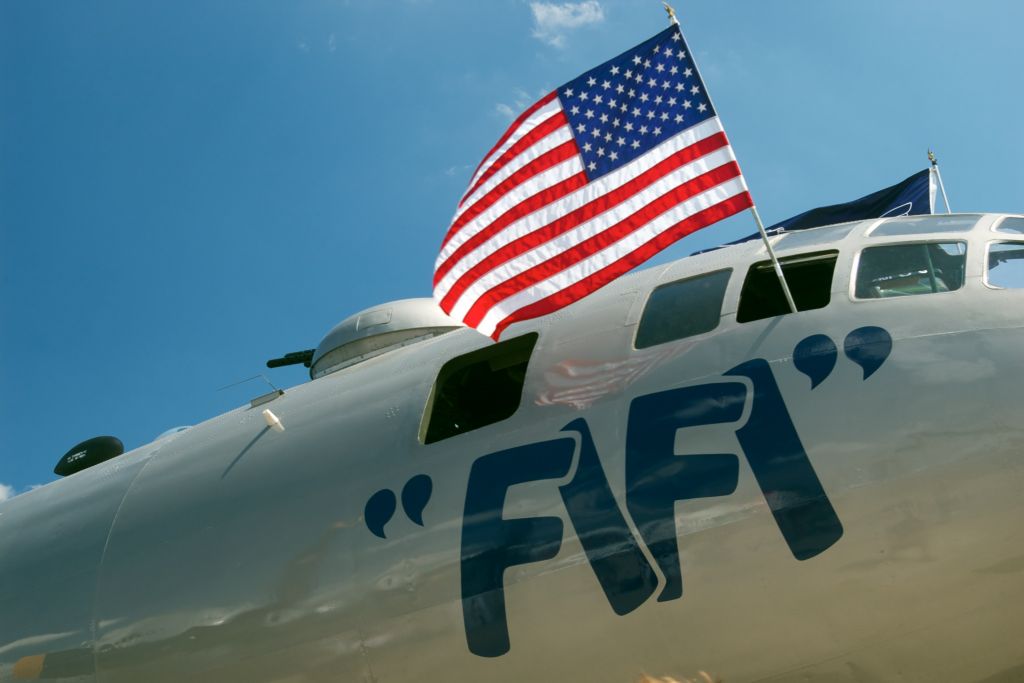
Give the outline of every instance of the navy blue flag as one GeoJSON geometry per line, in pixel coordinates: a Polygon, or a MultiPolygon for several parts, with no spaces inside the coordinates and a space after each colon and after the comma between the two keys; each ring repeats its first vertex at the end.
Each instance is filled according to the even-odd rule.
{"type": "MultiPolygon", "coordinates": [[[[896,184],[850,202],[815,208],[782,221],[765,229],[770,235],[865,219],[933,213],[934,196],[929,169],[925,169],[896,184]]],[[[760,234],[756,233],[727,244],[736,244],[760,238],[760,234]]]]}

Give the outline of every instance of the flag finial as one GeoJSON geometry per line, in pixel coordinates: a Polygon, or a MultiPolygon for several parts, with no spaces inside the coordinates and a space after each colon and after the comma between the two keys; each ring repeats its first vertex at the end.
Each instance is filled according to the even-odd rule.
{"type": "Polygon", "coordinates": [[[937,166],[937,160],[936,156],[933,151],[929,147],[928,152],[928,158],[932,166],[937,166]]]}
{"type": "Polygon", "coordinates": [[[676,16],[674,8],[667,2],[663,2],[664,7],[667,14],[671,23],[677,25],[679,24],[678,20],[676,16]]]}

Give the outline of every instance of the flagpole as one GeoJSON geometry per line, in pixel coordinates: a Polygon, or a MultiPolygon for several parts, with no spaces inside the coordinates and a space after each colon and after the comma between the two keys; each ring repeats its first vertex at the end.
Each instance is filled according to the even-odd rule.
{"type": "Polygon", "coordinates": [[[940,173],[936,156],[930,148],[928,151],[928,158],[936,176],[946,209],[946,214],[952,214],[948,199],[940,173]]]}
{"type": "MultiPolygon", "coordinates": [[[[792,313],[799,312],[784,276],[780,263],[775,254],[756,206],[753,202],[750,209],[777,276],[786,300],[792,313]]],[[[663,2],[670,21],[676,27],[680,26],[673,7],[667,2],[663,2]]],[[[705,81],[705,94],[717,116],[718,109],[715,107],[705,81]]],[[[691,59],[699,78],[700,74],[695,56],[691,55],[691,59]]]]}

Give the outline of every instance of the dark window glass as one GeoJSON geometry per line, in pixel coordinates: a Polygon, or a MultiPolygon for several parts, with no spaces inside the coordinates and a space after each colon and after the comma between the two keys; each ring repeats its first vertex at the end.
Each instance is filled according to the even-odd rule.
{"type": "Polygon", "coordinates": [[[966,245],[962,242],[933,242],[925,243],[879,246],[864,249],[860,256],[856,277],[855,297],[859,299],[882,298],[927,294],[957,290],[963,285],[966,256],[966,245]]]}
{"type": "Polygon", "coordinates": [[[1002,288],[1024,288],[1024,243],[1018,242],[1003,242],[989,244],[988,261],[988,271],[986,277],[986,281],[990,286],[1002,288]]]}
{"type": "MultiPolygon", "coordinates": [[[[838,252],[831,251],[779,259],[784,276],[799,311],[818,309],[827,306],[830,300],[831,285],[838,252]]],[[[749,270],[741,292],[736,321],[743,323],[790,313],[790,309],[772,263],[766,261],[752,265],[749,270]]]]}
{"type": "Polygon", "coordinates": [[[514,414],[520,403],[529,359],[538,336],[535,332],[527,335],[492,345],[450,360],[442,367],[430,397],[421,432],[424,443],[435,442],[503,420],[514,414]]]}
{"type": "Polygon", "coordinates": [[[636,335],[635,348],[640,349],[707,332],[716,328],[720,320],[722,303],[731,272],[731,270],[724,270],[662,285],[653,290],[645,306],[636,335]]]}

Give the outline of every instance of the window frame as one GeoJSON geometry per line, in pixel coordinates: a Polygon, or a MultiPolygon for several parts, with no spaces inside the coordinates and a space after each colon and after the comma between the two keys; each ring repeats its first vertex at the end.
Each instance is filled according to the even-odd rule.
{"type": "Polygon", "coordinates": [[[632,347],[634,351],[647,349],[712,333],[720,327],[725,313],[729,289],[732,284],[735,270],[734,266],[726,266],[717,269],[676,278],[667,282],[657,284],[648,291],[640,311],[632,338],[632,347]],[[728,274],[722,293],[717,321],[713,327],[704,331],[643,346],[638,346],[637,343],[644,318],[653,297],[658,290],[681,283],[718,275],[723,273],[728,274]]]}
{"type": "MultiPolygon", "coordinates": [[[[840,265],[844,250],[834,245],[817,245],[830,247],[778,256],[778,260],[784,275],[787,263],[816,260],[832,259],[832,270],[829,284],[827,288],[828,300],[824,306],[809,308],[801,308],[797,295],[793,294],[794,301],[797,306],[796,314],[825,310],[833,304],[833,299],[832,295],[835,291],[837,274],[840,270],[840,265]]],[[[794,314],[793,310],[786,310],[777,314],[741,320],[740,315],[743,309],[744,295],[748,281],[755,268],[767,266],[766,270],[771,270],[772,277],[776,277],[773,264],[771,259],[760,258],[747,264],[746,269],[739,281],[736,295],[734,316],[736,324],[743,325],[794,314]]],[[[789,278],[785,278],[789,286],[789,278]]],[[[794,287],[790,286],[791,293],[794,287]]]]}
{"type": "MultiPolygon", "coordinates": [[[[981,280],[984,286],[995,291],[1007,291],[1020,290],[1024,291],[1024,288],[1018,288],[1004,287],[991,284],[989,281],[990,268],[989,263],[990,252],[993,245],[1006,244],[1017,244],[1024,248],[1024,240],[1019,240],[995,239],[986,242],[982,266],[983,266],[983,272],[981,280]]],[[[997,235],[1018,234],[1020,233],[996,233],[997,235]]]]}
{"type": "Polygon", "coordinates": [[[434,378],[426,399],[417,431],[417,439],[422,446],[441,442],[503,422],[513,417],[520,411],[531,364],[538,347],[540,332],[532,331],[515,337],[467,351],[444,361],[434,374],[434,378]],[[439,394],[439,388],[455,374],[480,362],[488,360],[488,354],[494,354],[499,347],[508,348],[515,344],[525,345],[529,343],[525,360],[526,364],[522,383],[519,388],[519,396],[514,409],[508,414],[496,420],[434,439],[428,440],[436,400],[439,394]]]}
{"type": "Polygon", "coordinates": [[[863,252],[869,249],[911,245],[950,243],[959,243],[964,245],[964,263],[963,282],[959,288],[942,292],[929,292],[930,295],[954,294],[966,290],[968,286],[967,270],[970,265],[969,258],[971,251],[971,241],[967,234],[958,238],[946,239],[933,237],[928,239],[895,239],[891,242],[885,242],[874,244],[866,242],[860,246],[854,255],[851,264],[848,281],[848,297],[852,303],[873,303],[881,301],[891,301],[913,299],[920,295],[915,295],[869,298],[858,298],[856,294],[857,278],[863,252]]]}

